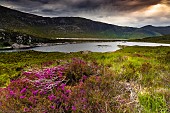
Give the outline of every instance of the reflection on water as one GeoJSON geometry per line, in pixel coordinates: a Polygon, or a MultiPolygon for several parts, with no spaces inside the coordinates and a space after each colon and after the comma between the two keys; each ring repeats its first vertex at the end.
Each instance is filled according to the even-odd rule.
{"type": "Polygon", "coordinates": [[[32,50],[44,52],[64,52],[68,53],[71,52],[86,51],[86,50],[94,52],[111,52],[121,49],[117,46],[119,45],[128,46],[170,46],[170,44],[153,43],[139,42],[86,42],[84,43],[70,44],[58,45],[42,47],[37,47],[29,49],[10,50],[6,50],[0,51],[1,52],[8,52],[25,51],[32,50]]]}

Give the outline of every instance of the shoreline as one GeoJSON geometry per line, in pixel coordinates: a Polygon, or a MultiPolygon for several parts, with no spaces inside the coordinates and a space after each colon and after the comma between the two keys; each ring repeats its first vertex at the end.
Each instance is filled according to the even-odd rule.
{"type": "MultiPolygon", "coordinates": [[[[100,41],[102,40],[94,41],[82,41],[81,39],[81,42],[75,41],[71,42],[55,43],[37,43],[30,45],[14,44],[12,44],[16,46],[1,47],[0,50],[0,52],[8,52],[8,50],[11,51],[9,50],[14,51],[28,51],[35,48],[44,47],[56,46],[63,45],[77,44],[88,43],[93,43],[97,42],[95,43],[101,42],[99,43],[104,43],[109,42],[107,41],[100,41]]],[[[122,41],[124,40],[119,41],[108,41],[110,42],[122,42],[116,45],[121,49],[126,47],[129,46],[142,46],[139,44],[140,45],[136,44],[137,45],[131,44],[127,44],[130,43],[136,43],[134,42],[128,41],[122,41]]],[[[166,43],[158,43],[148,42],[149,43],[151,44],[150,46],[152,46],[152,45],[153,44],[157,44],[159,45],[155,45],[156,46],[170,46],[170,44],[167,45],[166,43]]],[[[110,45],[104,44],[99,44],[95,46],[99,47],[111,47],[110,45]]],[[[135,42],[137,43],[147,43],[147,42],[135,42]]],[[[149,45],[147,44],[146,44],[147,47],[149,45]]],[[[141,45],[144,46],[145,46],[145,45],[141,45]]],[[[155,46],[153,45],[153,47],[155,46]]]]}

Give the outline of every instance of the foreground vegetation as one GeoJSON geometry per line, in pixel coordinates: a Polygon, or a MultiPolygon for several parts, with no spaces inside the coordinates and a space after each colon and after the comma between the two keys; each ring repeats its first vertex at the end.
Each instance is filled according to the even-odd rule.
{"type": "Polygon", "coordinates": [[[64,112],[70,113],[71,112],[80,113],[78,112],[93,113],[101,112],[104,113],[120,113],[124,112],[131,113],[136,113],[140,112],[145,113],[166,113],[170,112],[170,47],[127,47],[123,49],[112,53],[88,53],[88,54],[80,52],[76,53],[43,53],[34,51],[10,53],[0,53],[0,81],[1,85],[0,94],[0,112],[4,113],[9,112],[29,112],[33,113],[64,112]]]}

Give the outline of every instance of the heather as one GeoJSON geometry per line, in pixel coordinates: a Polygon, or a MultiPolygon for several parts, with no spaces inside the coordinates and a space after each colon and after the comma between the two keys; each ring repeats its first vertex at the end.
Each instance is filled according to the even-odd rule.
{"type": "Polygon", "coordinates": [[[131,113],[166,113],[170,112],[170,61],[169,63],[170,55],[169,47],[127,47],[116,52],[104,53],[91,53],[85,54],[81,52],[65,54],[66,53],[44,53],[31,51],[27,52],[11,53],[0,54],[1,60],[0,66],[1,72],[1,80],[0,99],[0,112],[4,113],[9,112],[47,113],[51,112],[82,113],[124,113],[122,112],[131,113]],[[13,56],[13,59],[6,59],[13,56]],[[26,53],[25,57],[22,56],[26,53]]]}

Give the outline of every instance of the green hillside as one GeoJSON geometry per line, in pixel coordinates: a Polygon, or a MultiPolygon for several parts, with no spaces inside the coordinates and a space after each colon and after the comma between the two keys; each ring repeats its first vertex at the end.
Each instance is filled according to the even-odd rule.
{"type": "MultiPolygon", "coordinates": [[[[140,38],[156,36],[162,36],[161,32],[156,31],[148,29],[143,28],[125,27],[108,24],[100,22],[98,22],[83,18],[79,17],[59,17],[53,18],[47,17],[43,17],[30,14],[21,12],[7,8],[0,6],[0,29],[8,30],[16,32],[24,33],[38,37],[51,38],[79,38],[127,38],[125,39],[134,38],[140,38]]],[[[167,34],[170,33],[167,29],[166,31],[167,34]]]]}

